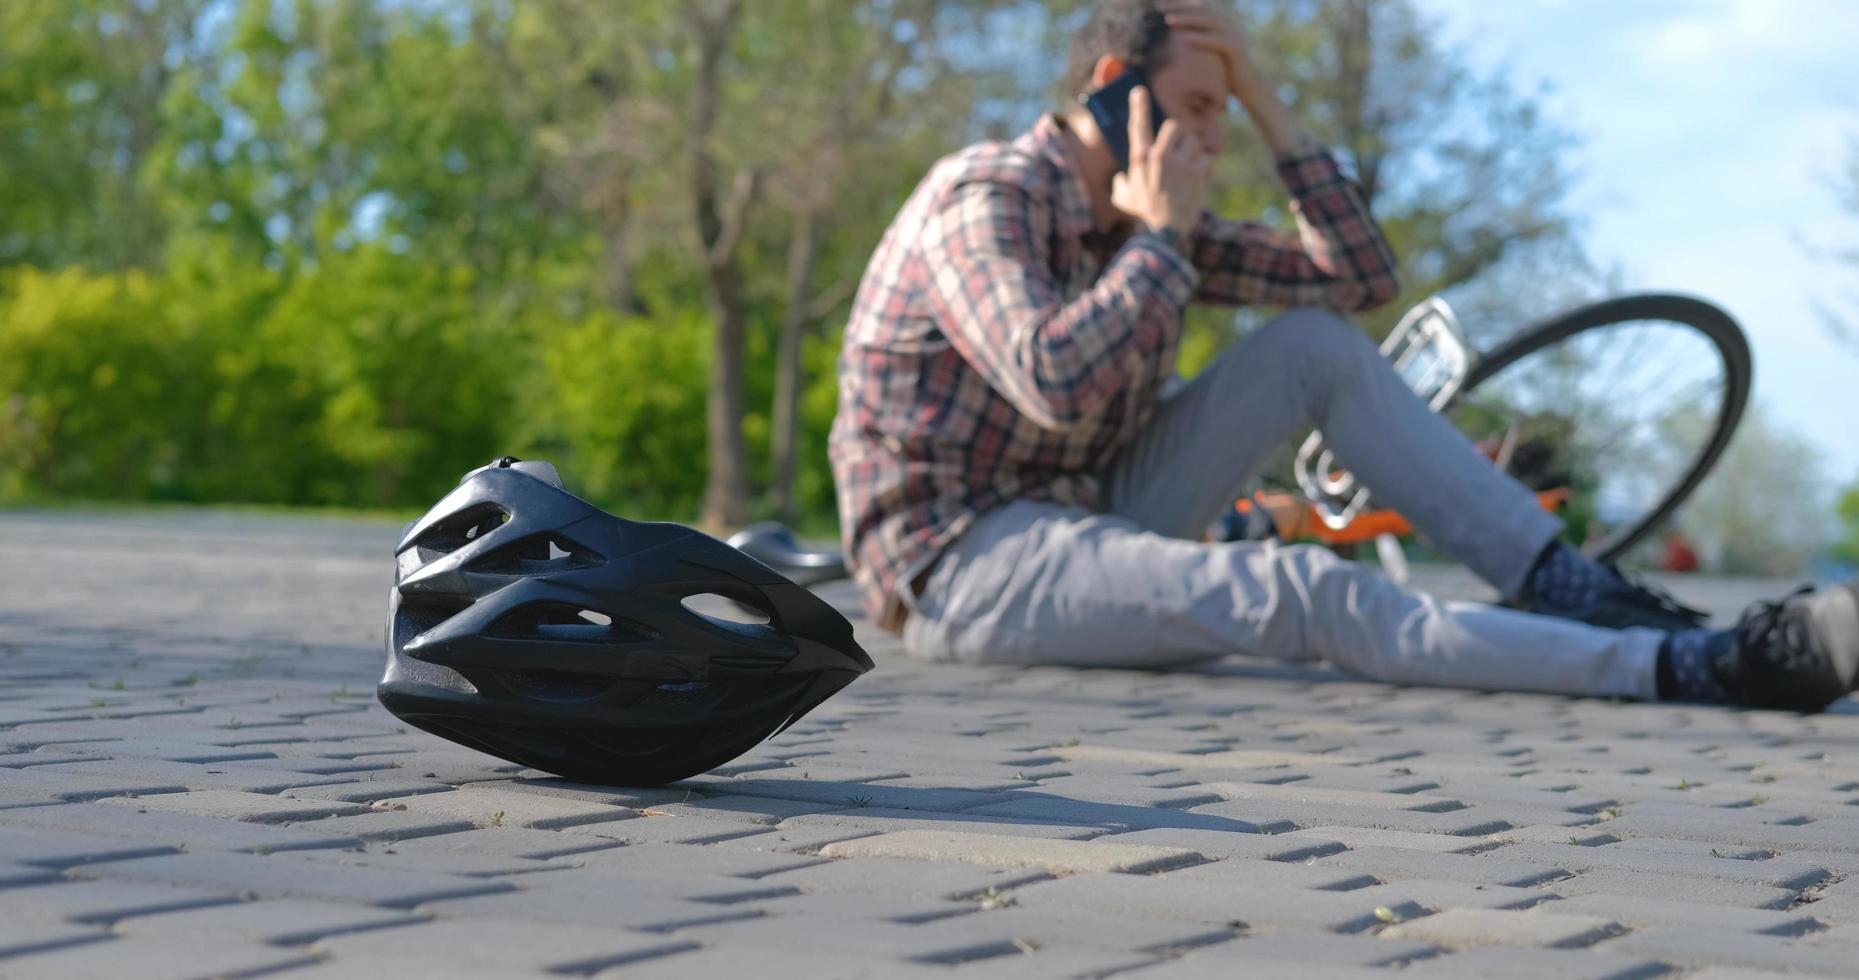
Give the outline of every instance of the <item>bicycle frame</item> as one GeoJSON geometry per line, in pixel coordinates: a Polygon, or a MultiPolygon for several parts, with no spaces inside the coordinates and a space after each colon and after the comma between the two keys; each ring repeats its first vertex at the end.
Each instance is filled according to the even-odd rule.
{"type": "MultiPolygon", "coordinates": [[[[1445,407],[1460,390],[1473,367],[1475,355],[1465,339],[1454,312],[1443,298],[1435,295],[1406,313],[1379,349],[1394,365],[1396,370],[1436,413],[1445,407]]],[[[1295,477],[1300,490],[1312,505],[1322,525],[1337,532],[1353,523],[1367,507],[1371,496],[1367,488],[1359,488],[1353,474],[1335,467],[1335,457],[1315,431],[1301,446],[1295,460],[1295,477]]],[[[1500,468],[1507,462],[1508,452],[1500,455],[1500,468]]]]}

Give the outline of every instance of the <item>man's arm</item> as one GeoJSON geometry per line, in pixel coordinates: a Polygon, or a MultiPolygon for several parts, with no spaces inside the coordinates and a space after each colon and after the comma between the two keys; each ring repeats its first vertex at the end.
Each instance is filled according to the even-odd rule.
{"type": "Polygon", "coordinates": [[[1319,149],[1279,160],[1278,170],[1292,196],[1291,206],[1299,230],[1295,234],[1255,222],[1230,221],[1205,212],[1191,239],[1189,249],[1193,263],[1203,273],[1197,299],[1203,302],[1245,305],[1316,306],[1345,311],[1367,310],[1385,304],[1399,292],[1396,260],[1360,192],[1328,152],[1319,149]]]}
{"type": "Polygon", "coordinates": [[[1215,52],[1226,63],[1229,92],[1239,100],[1277,160],[1279,175],[1290,192],[1298,231],[1293,235],[1258,223],[1228,221],[1204,213],[1191,246],[1192,260],[1204,277],[1198,300],[1211,303],[1318,306],[1347,311],[1367,310],[1391,300],[1399,291],[1395,258],[1358,187],[1285,106],[1275,87],[1250,59],[1244,34],[1231,20],[1208,9],[1201,0],[1163,0],[1167,23],[1187,43],[1215,52]]]}
{"type": "Polygon", "coordinates": [[[939,324],[958,352],[1023,414],[1041,427],[1061,432],[1095,415],[1128,386],[1145,380],[1173,362],[1170,354],[1179,337],[1179,311],[1193,294],[1196,276],[1191,263],[1151,232],[1133,235],[1090,289],[1066,303],[1043,254],[1049,214],[1037,222],[1027,189],[1003,181],[970,181],[953,187],[923,228],[922,255],[929,271],[928,297],[939,324]]]}

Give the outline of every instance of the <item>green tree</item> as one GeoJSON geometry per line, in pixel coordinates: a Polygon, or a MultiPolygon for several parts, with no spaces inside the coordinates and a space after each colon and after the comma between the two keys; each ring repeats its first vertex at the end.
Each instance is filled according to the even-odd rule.
{"type": "Polygon", "coordinates": [[[1840,536],[1832,549],[1833,556],[1843,561],[1859,564],[1859,483],[1843,492],[1837,506],[1837,513],[1840,524],[1840,536]]]}
{"type": "Polygon", "coordinates": [[[173,86],[177,67],[188,63],[196,51],[196,28],[206,0],[10,0],[0,6],[0,174],[0,265],[27,263],[55,266],[78,262],[109,269],[149,265],[157,259],[165,231],[147,168],[162,129],[162,107],[173,86]]]}

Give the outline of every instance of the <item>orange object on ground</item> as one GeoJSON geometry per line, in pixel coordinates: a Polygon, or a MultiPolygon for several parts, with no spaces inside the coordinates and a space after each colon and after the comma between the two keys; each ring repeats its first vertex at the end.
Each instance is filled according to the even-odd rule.
{"type": "Polygon", "coordinates": [[[1662,570],[1670,572],[1696,572],[1700,570],[1701,564],[1699,557],[1687,538],[1682,531],[1673,530],[1664,537],[1664,550],[1661,562],[1662,570]]]}
{"type": "MultiPolygon", "coordinates": [[[[1300,496],[1288,493],[1258,493],[1253,498],[1237,500],[1235,506],[1240,513],[1250,513],[1254,507],[1260,508],[1270,517],[1280,539],[1287,541],[1314,539],[1328,546],[1353,545],[1371,541],[1383,534],[1410,535],[1414,530],[1410,522],[1392,509],[1366,510],[1342,528],[1332,528],[1324,523],[1316,506],[1300,496]]],[[[1562,487],[1536,493],[1538,503],[1543,509],[1553,513],[1562,511],[1571,496],[1570,488],[1562,487]]]]}

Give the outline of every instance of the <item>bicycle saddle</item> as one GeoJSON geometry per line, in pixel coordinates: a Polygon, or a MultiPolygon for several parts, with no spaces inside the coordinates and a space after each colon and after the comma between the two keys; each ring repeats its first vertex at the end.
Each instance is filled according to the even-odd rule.
{"type": "Polygon", "coordinates": [[[836,549],[810,550],[803,547],[788,528],[775,521],[764,521],[747,526],[728,539],[727,543],[771,568],[797,584],[806,587],[846,577],[847,573],[842,552],[836,549]]]}

